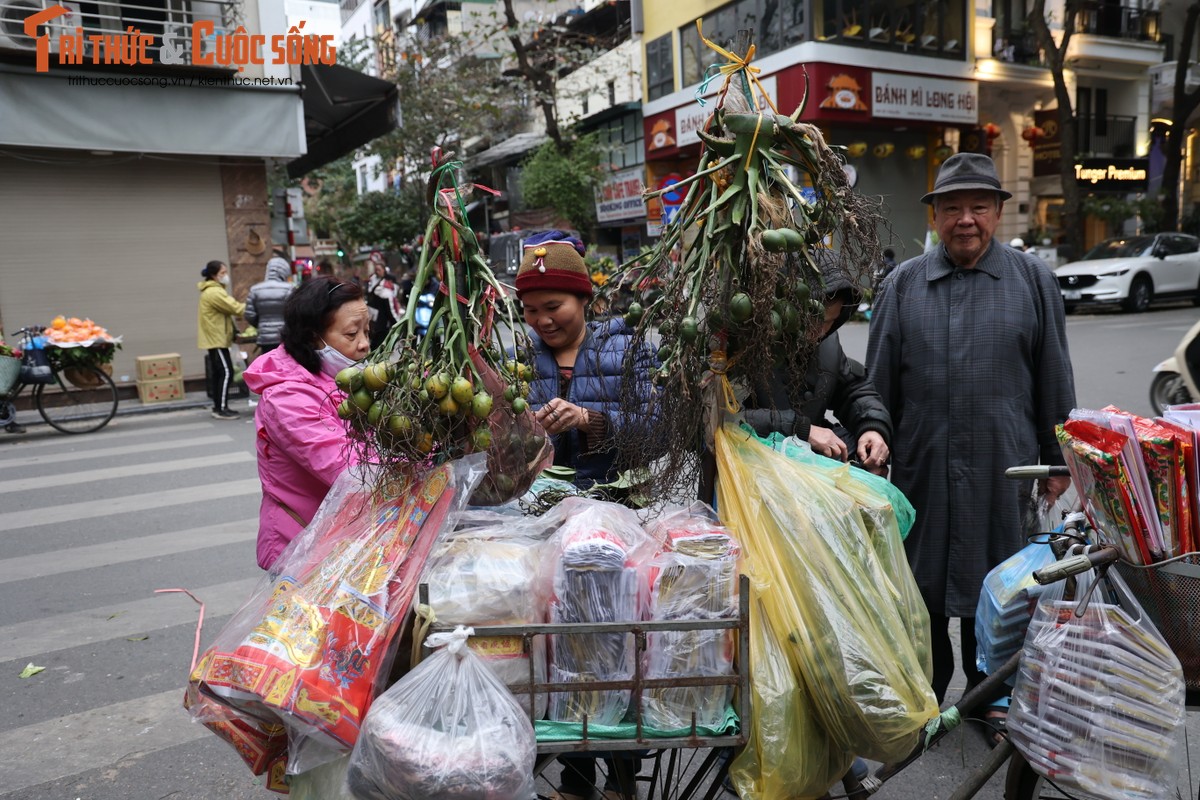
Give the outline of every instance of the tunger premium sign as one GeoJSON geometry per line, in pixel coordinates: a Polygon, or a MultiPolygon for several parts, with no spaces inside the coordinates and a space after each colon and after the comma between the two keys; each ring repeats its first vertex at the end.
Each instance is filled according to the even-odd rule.
{"type": "Polygon", "coordinates": [[[1149,160],[1145,158],[1094,158],[1082,160],[1075,165],[1076,183],[1083,189],[1090,191],[1137,192],[1145,192],[1148,187],[1148,174],[1149,160]]]}

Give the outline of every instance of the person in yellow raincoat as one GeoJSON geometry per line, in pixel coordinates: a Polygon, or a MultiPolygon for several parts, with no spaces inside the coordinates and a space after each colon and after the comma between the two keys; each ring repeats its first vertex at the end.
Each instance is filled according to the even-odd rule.
{"type": "Polygon", "coordinates": [[[198,347],[206,352],[209,363],[209,384],[213,402],[212,416],[217,419],[237,419],[240,415],[228,407],[228,397],[234,374],[232,360],[229,350],[234,338],[233,317],[243,315],[246,304],[237,301],[228,293],[229,273],[227,265],[220,261],[209,261],[202,271],[202,278],[197,287],[200,293],[198,316],[198,347]]]}

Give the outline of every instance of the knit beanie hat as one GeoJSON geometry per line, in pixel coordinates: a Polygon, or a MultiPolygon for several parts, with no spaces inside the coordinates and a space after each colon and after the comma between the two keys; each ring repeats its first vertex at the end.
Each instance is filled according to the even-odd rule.
{"type": "Polygon", "coordinates": [[[529,237],[524,243],[522,260],[515,281],[518,296],[528,291],[549,290],[560,291],[591,297],[593,293],[593,286],[583,258],[585,251],[584,244],[578,239],[556,229],[529,237]]]}

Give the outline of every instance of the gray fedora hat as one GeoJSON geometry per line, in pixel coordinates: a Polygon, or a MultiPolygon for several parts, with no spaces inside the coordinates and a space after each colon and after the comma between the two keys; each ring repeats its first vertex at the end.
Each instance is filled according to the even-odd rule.
{"type": "Polygon", "coordinates": [[[997,192],[1002,200],[1007,200],[1013,196],[1002,188],[992,159],[986,155],[975,153],[958,153],[947,159],[942,165],[938,173],[933,190],[923,196],[920,202],[931,205],[935,196],[951,192],[965,190],[987,190],[997,192]]]}

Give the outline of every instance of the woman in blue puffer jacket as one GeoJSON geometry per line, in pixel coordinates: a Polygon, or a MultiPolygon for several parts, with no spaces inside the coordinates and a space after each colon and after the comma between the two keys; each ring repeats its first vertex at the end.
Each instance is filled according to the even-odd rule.
{"type": "Polygon", "coordinates": [[[656,365],[652,351],[644,343],[636,344],[632,332],[621,318],[586,323],[585,312],[592,299],[592,284],[583,259],[584,247],[579,240],[558,231],[547,231],[525,241],[522,261],[515,282],[534,344],[536,377],[531,383],[530,403],[539,422],[552,437],[556,465],[573,467],[579,488],[615,479],[615,439],[638,421],[637,414],[622,409],[622,398],[649,395],[651,374],[656,365]],[[626,355],[630,347],[637,347],[634,373],[646,384],[635,393],[623,391],[626,355]]]}

